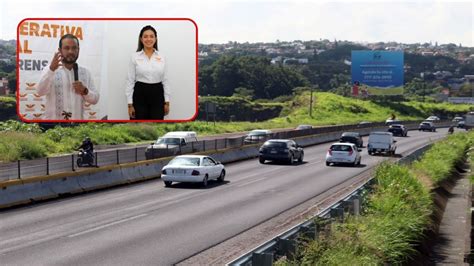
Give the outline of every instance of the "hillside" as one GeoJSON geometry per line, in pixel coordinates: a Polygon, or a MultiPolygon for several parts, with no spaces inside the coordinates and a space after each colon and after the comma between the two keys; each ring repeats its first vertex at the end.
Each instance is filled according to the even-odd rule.
{"type": "Polygon", "coordinates": [[[16,105],[16,99],[15,97],[5,96],[0,96],[0,121],[12,120],[16,120],[18,117],[17,118],[16,105]]]}
{"type": "MultiPolygon", "coordinates": [[[[444,103],[422,103],[418,102],[380,103],[343,97],[332,93],[314,93],[313,118],[309,117],[309,102],[310,96],[308,92],[303,92],[289,101],[278,104],[283,108],[279,117],[262,122],[224,122],[208,123],[201,121],[182,123],[130,123],[124,124],[102,123],[86,123],[73,127],[55,127],[44,132],[35,124],[27,124],[15,121],[0,122],[0,140],[0,161],[14,161],[20,159],[32,159],[60,153],[72,152],[80,143],[84,137],[90,136],[95,144],[114,144],[148,142],[170,131],[196,131],[199,136],[232,132],[240,132],[260,128],[293,128],[299,124],[323,125],[346,124],[353,124],[363,121],[383,121],[393,114],[400,120],[421,120],[431,115],[437,115],[443,118],[450,118],[457,114],[461,114],[467,112],[471,106],[467,105],[456,105],[444,103]]],[[[8,99],[4,104],[0,105],[0,113],[15,111],[15,103],[8,99]]],[[[246,107],[233,106],[236,115],[240,115],[238,111],[250,108],[246,107]]],[[[241,112],[247,120],[254,120],[255,116],[247,113],[241,112]]],[[[246,105],[249,101],[243,101],[246,105]]],[[[242,101],[232,101],[237,103],[242,101]]]]}
{"type": "Polygon", "coordinates": [[[283,111],[281,117],[270,120],[276,123],[280,123],[285,122],[292,125],[301,124],[323,125],[346,124],[351,124],[363,121],[370,121],[372,122],[383,121],[393,114],[400,120],[421,120],[431,115],[436,115],[442,118],[447,119],[451,118],[458,114],[463,114],[470,110],[471,105],[463,104],[458,105],[446,103],[428,103],[411,101],[407,102],[376,102],[349,98],[330,93],[323,92],[313,93],[313,98],[312,119],[309,115],[310,96],[309,92],[304,92],[294,98],[287,109],[283,111]]]}

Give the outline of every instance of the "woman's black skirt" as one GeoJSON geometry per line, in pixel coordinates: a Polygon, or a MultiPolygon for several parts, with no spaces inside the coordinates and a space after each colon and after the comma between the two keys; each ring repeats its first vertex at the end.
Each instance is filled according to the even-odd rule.
{"type": "Polygon", "coordinates": [[[133,104],[135,111],[135,120],[164,120],[164,92],[163,85],[160,81],[160,83],[149,84],[141,82],[136,82],[134,87],[133,98],[133,104]]]}

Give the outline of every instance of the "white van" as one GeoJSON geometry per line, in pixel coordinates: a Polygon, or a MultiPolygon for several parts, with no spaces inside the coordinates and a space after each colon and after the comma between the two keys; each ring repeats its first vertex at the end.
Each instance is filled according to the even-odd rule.
{"type": "MultiPolygon", "coordinates": [[[[178,138],[185,141],[185,143],[196,142],[197,140],[197,133],[193,131],[176,131],[172,132],[169,132],[164,135],[161,138],[167,139],[165,138],[178,138]]],[[[158,142],[158,141],[160,138],[156,141],[158,142]]]]}
{"type": "Polygon", "coordinates": [[[397,142],[394,138],[392,133],[390,132],[371,132],[369,136],[368,144],[367,146],[368,150],[368,154],[371,155],[377,153],[385,153],[389,155],[394,155],[397,147],[396,142],[397,142]]]}
{"type": "Polygon", "coordinates": [[[157,139],[157,141],[148,146],[145,151],[145,155],[146,159],[151,159],[159,157],[163,155],[170,155],[178,154],[181,148],[193,142],[197,142],[197,136],[196,132],[192,131],[175,131],[173,132],[169,132],[157,139]],[[166,151],[166,154],[164,152],[162,151],[166,151]]]}

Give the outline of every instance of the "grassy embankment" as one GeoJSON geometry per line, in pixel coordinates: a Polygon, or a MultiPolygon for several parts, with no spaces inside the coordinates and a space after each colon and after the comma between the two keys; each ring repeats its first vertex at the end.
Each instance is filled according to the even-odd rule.
{"type": "Polygon", "coordinates": [[[30,159],[68,152],[79,146],[80,141],[87,136],[91,137],[95,144],[110,144],[133,143],[154,140],[159,136],[170,131],[190,130],[197,131],[199,135],[205,135],[245,131],[260,128],[292,128],[299,124],[327,125],[356,123],[362,121],[383,121],[393,113],[398,119],[409,120],[422,119],[433,114],[448,114],[452,115],[465,112],[470,109],[468,105],[455,105],[411,102],[403,103],[378,103],[348,98],[329,93],[316,93],[312,111],[313,116],[309,118],[309,94],[306,93],[295,97],[293,101],[288,102],[280,117],[258,123],[246,122],[219,122],[215,124],[198,121],[185,123],[173,123],[155,124],[151,123],[133,124],[99,124],[89,123],[74,127],[58,127],[42,133],[37,125],[11,122],[0,123],[0,161],[12,161],[20,159],[30,159]]]}
{"type": "Polygon", "coordinates": [[[278,265],[371,265],[404,264],[408,259],[416,254],[416,246],[433,223],[431,218],[435,208],[430,191],[437,187],[442,182],[451,177],[455,167],[464,157],[467,150],[474,145],[474,131],[467,134],[455,134],[436,144],[418,161],[416,161],[408,167],[385,163],[378,167],[375,174],[376,184],[373,192],[369,195],[368,202],[362,216],[348,218],[345,223],[335,223],[331,225],[331,234],[316,241],[308,242],[303,251],[299,253],[294,261],[280,261],[278,265]]]}

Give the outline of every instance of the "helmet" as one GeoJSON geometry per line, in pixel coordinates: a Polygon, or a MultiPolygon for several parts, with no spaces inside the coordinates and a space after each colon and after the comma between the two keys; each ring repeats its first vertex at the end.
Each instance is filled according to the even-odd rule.
{"type": "Polygon", "coordinates": [[[91,141],[90,137],[87,137],[83,140],[88,142],[91,141]]]}

